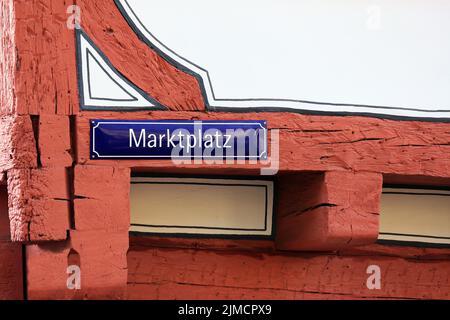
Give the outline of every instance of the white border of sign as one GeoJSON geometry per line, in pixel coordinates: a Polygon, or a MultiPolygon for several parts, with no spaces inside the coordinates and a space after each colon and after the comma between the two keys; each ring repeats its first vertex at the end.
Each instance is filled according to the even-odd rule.
{"type": "MultiPolygon", "coordinates": [[[[132,156],[114,155],[101,156],[95,149],[95,129],[101,125],[101,124],[105,125],[109,124],[118,125],[141,124],[151,125],[152,124],[177,125],[183,124],[183,121],[173,122],[166,122],[136,121],[127,121],[123,122],[119,121],[115,122],[108,121],[106,122],[98,121],[96,125],[92,129],[92,153],[96,154],[98,158],[162,158],[167,158],[166,154],[165,156],[152,155],[134,155],[132,156]]],[[[263,131],[263,140],[264,142],[263,149],[259,155],[255,156],[245,156],[246,159],[261,159],[267,156],[267,129],[260,124],[259,125],[263,131]]],[[[228,125],[232,126],[237,125],[253,125],[256,123],[242,122],[234,122],[230,123],[226,122],[214,122],[214,124],[221,125],[228,125]]],[[[178,159],[187,158],[185,159],[198,158],[202,159],[206,157],[202,155],[190,155],[186,156],[179,156],[175,157],[178,159]]],[[[207,158],[222,158],[227,159],[224,155],[216,156],[208,155],[207,158]]],[[[189,121],[186,121],[185,124],[193,124],[189,121]]],[[[95,124],[96,121],[91,120],[91,124],[95,124]]],[[[203,122],[199,121],[199,125],[201,126],[203,122]]]]}

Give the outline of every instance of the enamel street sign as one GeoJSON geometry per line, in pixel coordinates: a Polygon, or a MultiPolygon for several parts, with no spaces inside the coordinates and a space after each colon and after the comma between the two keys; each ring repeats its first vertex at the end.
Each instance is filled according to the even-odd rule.
{"type": "Polygon", "coordinates": [[[265,121],[240,120],[236,121],[221,121],[151,120],[91,120],[91,138],[90,155],[91,159],[222,159],[247,159],[256,160],[267,159],[267,127],[265,121]]]}

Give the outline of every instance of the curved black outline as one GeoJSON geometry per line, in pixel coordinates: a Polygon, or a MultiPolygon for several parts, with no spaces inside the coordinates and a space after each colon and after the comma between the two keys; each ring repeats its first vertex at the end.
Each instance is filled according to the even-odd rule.
{"type": "Polygon", "coordinates": [[[86,53],[87,61],[86,59],[87,77],[87,81],[89,96],[90,99],[95,100],[118,101],[137,101],[138,99],[129,92],[118,83],[101,64],[95,57],[87,47],[86,49],[86,53]],[[90,69],[90,65],[89,58],[90,58],[94,59],[97,64],[110,79],[128,95],[131,99],[123,99],[103,98],[95,97],[92,95],[91,84],[90,69]]]}
{"type": "Polygon", "coordinates": [[[406,184],[398,183],[400,184],[390,183],[386,183],[388,184],[383,184],[383,189],[387,188],[396,189],[413,189],[411,190],[418,189],[429,190],[450,191],[450,184],[449,186],[443,185],[426,185],[410,184],[406,184]]]}
{"type": "Polygon", "coordinates": [[[435,243],[425,242],[412,241],[408,241],[390,240],[378,239],[376,242],[377,244],[393,246],[413,247],[418,248],[427,248],[442,249],[446,249],[450,248],[450,244],[435,243]]]}
{"type": "MultiPolygon", "coordinates": [[[[340,111],[319,111],[306,109],[297,109],[286,107],[278,107],[274,105],[273,107],[234,107],[212,106],[209,101],[206,93],[205,86],[202,76],[178,62],[163,52],[155,45],[142,33],[129,16],[119,0],[113,0],[122,15],[139,39],[156,52],[165,60],[179,70],[191,75],[197,79],[203,98],[206,109],[210,111],[247,113],[254,112],[286,112],[310,115],[352,116],[362,116],[376,118],[396,120],[409,121],[444,122],[450,122],[450,117],[440,118],[432,118],[412,116],[403,116],[379,113],[340,111]]],[[[425,112],[425,113],[450,112],[450,110],[426,110],[411,108],[405,108],[385,106],[377,106],[358,104],[330,103],[304,100],[286,99],[216,99],[208,71],[173,51],[158,40],[165,48],[177,56],[205,72],[208,81],[214,101],[272,101],[287,101],[305,103],[320,105],[358,107],[362,107],[378,109],[386,109],[425,112]]],[[[138,21],[140,21],[138,16],[134,12],[132,8],[126,0],[124,0],[127,5],[138,21]]],[[[142,27],[150,34],[153,35],[141,22],[142,27]]]]}
{"type": "MultiPolygon", "coordinates": [[[[436,236],[427,235],[411,234],[403,233],[385,232],[381,232],[378,234],[385,235],[404,236],[409,237],[426,238],[437,239],[450,240],[450,237],[436,236]]],[[[401,241],[400,239],[399,241],[401,241]]]]}
{"type": "MultiPolygon", "coordinates": [[[[179,63],[163,52],[156,46],[151,43],[140,31],[139,29],[129,17],[126,12],[122,5],[118,0],[113,0],[122,16],[130,27],[141,41],[145,44],[151,49],[157,52],[157,54],[161,57],[167,62],[179,70],[190,75],[195,77],[199,85],[205,106],[208,109],[214,109],[210,105],[206,94],[204,82],[202,77],[198,74],[190,69],[179,63]]],[[[200,69],[207,73],[207,70],[195,65],[200,69]]],[[[166,47],[168,50],[173,51],[171,50],[166,47]]],[[[180,58],[184,58],[180,56],[180,58]]]]}
{"type": "Polygon", "coordinates": [[[402,192],[398,191],[400,192],[383,192],[383,194],[388,194],[405,195],[411,195],[428,196],[439,196],[450,197],[450,194],[438,193],[427,193],[421,192],[423,193],[417,192],[402,192]]]}
{"type": "MultiPolygon", "coordinates": [[[[155,99],[138,87],[125,76],[116,69],[110,61],[83,30],[79,26],[75,30],[76,61],[77,63],[77,73],[79,93],[80,110],[111,111],[128,111],[159,110],[167,110],[167,108],[161,104],[155,99]],[[135,90],[145,99],[154,105],[153,107],[146,107],[124,106],[117,107],[97,106],[86,106],[84,103],[84,96],[85,94],[83,84],[82,64],[81,43],[81,37],[83,37],[97,52],[114,73],[135,90]]],[[[110,99],[102,99],[106,101],[110,99]]]]}

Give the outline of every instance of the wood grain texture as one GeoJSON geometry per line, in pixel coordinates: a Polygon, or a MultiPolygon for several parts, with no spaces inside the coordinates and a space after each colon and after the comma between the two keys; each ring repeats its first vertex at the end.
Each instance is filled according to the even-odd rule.
{"type": "MultiPolygon", "coordinates": [[[[56,114],[63,115],[76,114],[79,110],[77,68],[75,45],[75,33],[73,28],[69,28],[67,23],[72,21],[71,12],[68,8],[76,2],[72,0],[4,0],[0,5],[1,29],[1,44],[2,59],[0,66],[2,77],[0,81],[0,114],[56,114]]],[[[204,110],[205,106],[198,81],[195,77],[177,69],[138,38],[118,9],[113,1],[106,0],[94,1],[82,0],[75,4],[81,9],[81,26],[119,72],[141,89],[171,110],[204,110]]]]}
{"type": "Polygon", "coordinates": [[[43,115],[45,114],[39,116],[39,123],[38,128],[39,132],[38,137],[38,149],[39,163],[44,167],[71,167],[73,162],[72,154],[73,152],[71,144],[70,122],[69,117],[57,115],[43,115]]]}
{"type": "Polygon", "coordinates": [[[33,130],[32,122],[29,116],[22,116],[10,115],[8,116],[0,116],[0,172],[5,172],[13,168],[19,169],[22,168],[33,168],[37,167],[37,153],[36,142],[33,130]]]}
{"type": "MultiPolygon", "coordinates": [[[[335,231],[348,243],[348,230],[372,237],[375,223],[358,217],[376,213],[375,201],[367,201],[366,195],[379,194],[380,176],[387,182],[450,186],[450,123],[386,120],[366,117],[312,116],[284,112],[236,113],[206,112],[198,80],[177,69],[139,39],[122,16],[112,0],[76,0],[81,9],[81,26],[117,69],[132,82],[167,107],[169,111],[145,112],[96,112],[79,110],[74,30],[67,28],[67,7],[76,1],[70,0],[2,0],[0,4],[0,73],[0,185],[7,184],[10,230],[13,241],[39,241],[39,244],[27,244],[28,294],[30,298],[123,298],[128,287],[128,298],[235,298],[263,299],[288,298],[356,299],[361,298],[417,298],[450,299],[450,251],[446,249],[428,249],[373,245],[345,249],[335,253],[300,253],[278,251],[273,241],[243,241],[239,240],[152,238],[133,239],[127,263],[129,211],[128,191],[130,172],[186,174],[259,175],[261,165],[243,164],[188,164],[177,166],[170,161],[146,160],[89,160],[89,119],[96,119],[267,120],[270,130],[280,130],[280,180],[287,176],[307,180],[311,183],[287,183],[283,192],[284,217],[318,204],[330,203],[346,210],[352,209],[351,219],[342,218],[336,210],[335,231]],[[72,248],[78,253],[83,273],[83,292],[75,294],[66,288],[68,256],[72,248]],[[382,272],[382,290],[373,292],[365,287],[368,264],[380,265],[382,272]],[[325,172],[332,172],[335,176],[332,195],[315,179],[325,172]],[[352,185],[352,179],[340,179],[341,175],[354,175],[361,178],[352,185]],[[292,195],[303,194],[308,200],[300,203],[292,195]],[[69,217],[73,214],[75,230],[69,230],[69,217]],[[73,163],[73,176],[66,174],[73,163]],[[71,124],[68,114],[77,118],[71,124]]],[[[3,218],[0,230],[0,297],[21,295],[21,247],[6,241],[7,229],[3,218]]],[[[323,225],[330,222],[324,214],[323,225]]],[[[321,233],[319,226],[311,232],[321,233]]],[[[343,248],[335,245],[327,249],[343,248]]]]}
{"type": "Polygon", "coordinates": [[[309,175],[310,180],[302,179],[301,174],[293,177],[284,176],[279,179],[279,196],[276,243],[278,248],[284,250],[312,250],[317,251],[342,249],[342,248],[374,243],[378,239],[380,201],[382,189],[382,175],[374,173],[335,171],[313,176],[309,175]],[[295,188],[301,184],[302,188],[295,188]]]}
{"type": "Polygon", "coordinates": [[[17,54],[15,46],[15,19],[14,0],[5,0],[0,2],[0,75],[1,73],[0,82],[0,115],[4,115],[13,114],[16,110],[16,99],[14,93],[15,75],[17,59],[17,54]]]}
{"type": "Polygon", "coordinates": [[[113,64],[119,72],[148,94],[170,110],[206,110],[199,84],[196,78],[174,67],[137,37],[112,0],[105,0],[93,1],[83,0],[77,2],[81,9],[82,14],[81,27],[113,64]]]}
{"type": "Polygon", "coordinates": [[[69,228],[69,204],[70,198],[68,190],[68,178],[65,168],[44,168],[40,169],[12,169],[8,171],[8,200],[10,224],[11,238],[14,241],[24,242],[28,241],[65,240],[67,237],[67,231],[69,228]]]}
{"type": "Polygon", "coordinates": [[[41,243],[27,245],[26,250],[27,279],[28,287],[28,299],[122,299],[125,294],[127,278],[127,268],[126,255],[128,248],[128,232],[84,231],[76,231],[72,230],[67,241],[41,243]],[[81,270],[81,290],[71,290],[67,288],[67,266],[72,262],[70,258],[71,251],[79,254],[79,266],[81,270]]]}
{"type": "Polygon", "coordinates": [[[172,112],[156,111],[131,113],[117,112],[94,112],[81,114],[76,118],[78,163],[86,164],[122,166],[136,168],[150,168],[154,170],[180,169],[199,170],[238,170],[259,174],[260,165],[220,164],[213,165],[201,164],[188,164],[176,166],[169,160],[89,160],[89,143],[90,139],[89,120],[94,118],[107,119],[145,119],[149,120],[168,119],[201,120],[240,120],[244,119],[267,120],[269,129],[279,129],[280,143],[280,171],[360,171],[403,176],[425,176],[431,178],[450,178],[450,124],[412,121],[398,121],[361,117],[323,116],[311,116],[287,113],[222,113],[172,112]]]}
{"type": "Polygon", "coordinates": [[[317,298],[324,299],[359,299],[363,298],[420,299],[450,299],[450,259],[406,259],[399,257],[390,257],[374,254],[367,256],[310,254],[300,253],[296,254],[280,253],[250,253],[242,251],[227,251],[151,248],[131,247],[128,256],[129,277],[128,282],[128,298],[133,299],[309,299],[317,298]],[[369,290],[366,285],[368,275],[365,271],[369,265],[378,265],[381,269],[381,290],[369,290]]]}
{"type": "Polygon", "coordinates": [[[75,229],[85,231],[100,230],[114,232],[122,231],[127,233],[130,225],[130,170],[127,168],[119,168],[100,166],[88,166],[76,165],[74,171],[74,211],[75,229]]]}
{"type": "Polygon", "coordinates": [[[14,112],[18,114],[59,114],[64,115],[71,114],[78,104],[77,91],[77,80],[76,76],[74,30],[67,28],[67,20],[69,16],[66,12],[67,8],[75,2],[71,0],[7,0],[14,3],[15,40],[14,41],[16,56],[14,91],[17,100],[14,112]]]}

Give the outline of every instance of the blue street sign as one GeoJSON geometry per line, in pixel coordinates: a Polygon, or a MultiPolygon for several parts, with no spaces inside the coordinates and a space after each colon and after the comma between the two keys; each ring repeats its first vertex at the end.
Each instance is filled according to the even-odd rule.
{"type": "Polygon", "coordinates": [[[259,160],[267,158],[267,130],[266,121],[241,120],[235,121],[216,120],[212,121],[168,120],[102,120],[96,119],[90,121],[91,138],[90,155],[91,159],[246,159],[259,160]]]}

